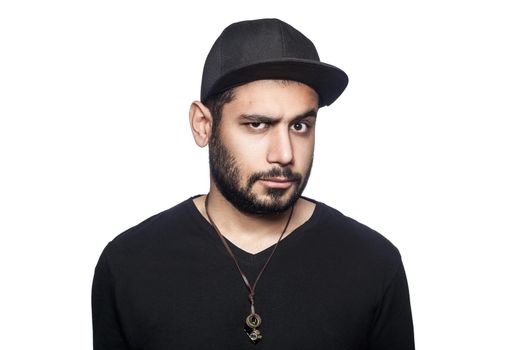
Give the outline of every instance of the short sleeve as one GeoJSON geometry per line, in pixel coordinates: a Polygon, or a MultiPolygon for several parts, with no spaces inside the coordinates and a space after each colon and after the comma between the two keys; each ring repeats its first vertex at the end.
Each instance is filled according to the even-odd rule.
{"type": "Polygon", "coordinates": [[[93,350],[128,350],[129,348],[122,333],[115,301],[114,284],[114,279],[111,273],[107,255],[108,246],[106,247],[99,260],[95,270],[92,288],[92,311],[93,333],[93,350]]]}
{"type": "Polygon", "coordinates": [[[381,303],[376,311],[375,320],[369,334],[369,338],[370,350],[411,350],[415,349],[414,340],[413,323],[410,303],[408,286],[404,268],[401,262],[398,269],[385,291],[381,303]]]}

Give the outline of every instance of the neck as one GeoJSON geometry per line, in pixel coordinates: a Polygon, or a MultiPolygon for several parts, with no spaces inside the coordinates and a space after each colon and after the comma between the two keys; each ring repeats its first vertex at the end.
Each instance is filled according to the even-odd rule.
{"type": "Polygon", "coordinates": [[[271,214],[252,214],[243,212],[239,210],[228,201],[213,184],[208,195],[208,211],[213,220],[225,235],[248,236],[252,239],[256,240],[268,236],[279,236],[290,214],[291,208],[281,213],[271,214]]]}
{"type": "MultiPolygon", "coordinates": [[[[270,247],[276,243],[286,223],[291,209],[279,214],[263,215],[248,214],[240,211],[229,202],[212,183],[208,196],[208,211],[214,222],[226,239],[241,249],[250,253],[255,254],[270,247]]],[[[315,208],[315,203],[300,198],[295,204],[292,218],[286,231],[282,237],[285,237],[309,219],[313,213],[315,208]]],[[[193,200],[195,205],[203,217],[209,221],[205,207],[205,200],[206,196],[200,196],[193,200]]]]}

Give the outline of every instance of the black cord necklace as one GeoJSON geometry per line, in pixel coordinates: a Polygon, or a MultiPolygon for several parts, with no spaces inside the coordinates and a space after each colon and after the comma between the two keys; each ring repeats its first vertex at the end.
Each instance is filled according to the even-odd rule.
{"type": "Polygon", "coordinates": [[[245,320],[245,332],[254,344],[258,343],[262,339],[262,335],[258,327],[261,325],[262,321],[261,317],[255,312],[255,288],[262,274],[272,258],[277,247],[288,227],[292,217],[294,209],[292,205],[289,216],[282,232],[279,238],[266,262],[260,271],[254,283],[250,284],[246,276],[239,265],[238,261],[226,240],[215,223],[214,222],[209,213],[208,206],[208,200],[209,196],[207,194],[205,201],[205,211],[210,223],[218,235],[227,251],[232,258],[249,292],[249,298],[251,306],[251,311],[245,320]]]}

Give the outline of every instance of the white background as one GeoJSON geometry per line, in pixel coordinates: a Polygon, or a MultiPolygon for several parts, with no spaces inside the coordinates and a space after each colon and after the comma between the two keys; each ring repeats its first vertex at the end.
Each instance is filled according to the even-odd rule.
{"type": "Polygon", "coordinates": [[[205,193],[208,185],[207,150],[196,147],[189,132],[187,117],[190,102],[199,97],[201,70],[207,52],[223,28],[234,21],[264,17],[278,17],[295,26],[315,42],[322,59],[343,69],[350,75],[350,86],[336,103],[319,113],[315,168],[305,194],[335,207],[386,236],[401,250],[409,280],[418,349],[525,349],[524,256],[524,180],[525,13],[519,1],[346,1],[256,1],[178,2],[170,1],[2,1],[0,7],[0,234],[0,349],[91,349],[90,290],[94,267],[105,244],[120,232],[194,194],[205,193]]]}

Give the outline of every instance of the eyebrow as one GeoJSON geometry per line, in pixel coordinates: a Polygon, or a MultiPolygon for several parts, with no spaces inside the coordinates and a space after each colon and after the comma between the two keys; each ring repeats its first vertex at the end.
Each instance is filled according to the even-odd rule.
{"type": "MultiPolygon", "coordinates": [[[[281,118],[271,116],[259,114],[241,114],[240,118],[242,121],[247,122],[270,123],[272,123],[281,118]]],[[[293,121],[304,119],[310,117],[317,118],[317,109],[313,108],[305,112],[294,117],[293,121]]]]}

